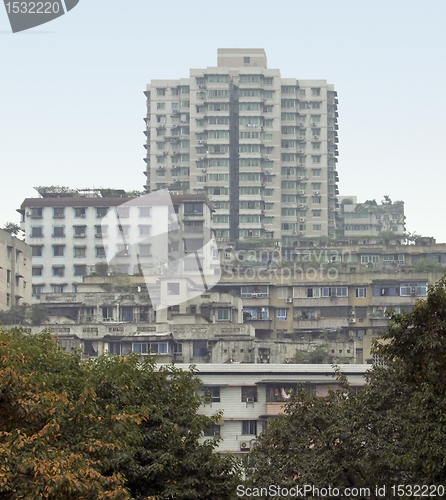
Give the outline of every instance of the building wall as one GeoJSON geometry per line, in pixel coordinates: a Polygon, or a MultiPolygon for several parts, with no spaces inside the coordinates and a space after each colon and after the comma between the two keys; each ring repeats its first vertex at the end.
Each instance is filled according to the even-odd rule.
{"type": "Polygon", "coordinates": [[[29,304],[31,301],[31,248],[24,242],[5,230],[0,229],[0,310],[8,309],[16,305],[29,304]]]}
{"type": "MultiPolygon", "coordinates": [[[[302,384],[308,390],[322,396],[326,395],[329,387],[336,387],[333,368],[329,365],[265,365],[261,367],[253,365],[215,365],[197,365],[197,374],[203,385],[200,395],[204,397],[204,401],[198,413],[210,416],[221,410],[223,414],[219,434],[222,440],[219,444],[219,451],[237,453],[247,451],[255,445],[257,436],[263,432],[267,425],[268,419],[282,413],[285,400],[282,395],[288,396],[289,389],[296,388],[297,384],[302,384]],[[251,402],[241,400],[245,389],[253,389],[256,393],[255,401],[251,402]],[[219,388],[219,396],[216,401],[210,401],[210,390],[219,388]]],[[[364,383],[364,375],[369,367],[365,365],[340,365],[341,372],[345,374],[352,386],[361,387],[364,383]]]]}
{"type": "MultiPolygon", "coordinates": [[[[204,196],[170,196],[146,201],[142,198],[105,198],[98,196],[57,196],[51,197],[26,199],[21,205],[22,227],[25,231],[25,239],[33,249],[32,266],[33,294],[73,292],[85,276],[97,271],[97,265],[109,266],[112,272],[122,275],[143,274],[156,281],[174,257],[174,252],[169,246],[175,234],[177,247],[202,239],[204,245],[211,239],[210,223],[212,207],[204,196]],[[186,205],[194,202],[202,206],[201,214],[190,214],[183,212],[186,205]],[[107,214],[108,209],[122,205],[118,210],[118,219],[112,211],[107,214]],[[190,227],[188,223],[200,223],[202,227],[190,227]],[[178,208],[179,220],[173,212],[174,205],[178,208]],[[140,208],[150,208],[150,214],[143,212],[140,208]],[[150,233],[144,234],[147,227],[150,233]]],[[[182,268],[177,274],[188,273],[182,268]]],[[[201,253],[210,252],[206,247],[201,253]]]]}
{"type": "Polygon", "coordinates": [[[196,193],[206,193],[216,207],[212,225],[218,240],[223,241],[244,238],[266,238],[280,240],[287,245],[306,237],[334,236],[337,187],[337,101],[335,88],[324,80],[282,79],[279,70],[266,68],[266,55],[262,49],[218,49],[218,66],[204,69],[191,69],[189,78],[177,80],[153,80],[147,86],[146,145],[146,188],[151,191],[170,186],[182,187],[196,193]]]}

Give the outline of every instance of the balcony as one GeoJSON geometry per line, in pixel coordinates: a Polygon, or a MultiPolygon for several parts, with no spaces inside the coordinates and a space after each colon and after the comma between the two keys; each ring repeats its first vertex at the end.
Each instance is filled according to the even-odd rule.
{"type": "Polygon", "coordinates": [[[242,298],[244,307],[264,307],[269,306],[269,301],[271,300],[267,297],[255,298],[257,297],[253,297],[249,298],[242,298]]]}
{"type": "Polygon", "coordinates": [[[293,328],[297,330],[327,329],[332,329],[345,328],[349,326],[349,318],[326,318],[304,319],[299,319],[295,318],[293,321],[293,328]]]}
{"type": "Polygon", "coordinates": [[[375,296],[372,298],[371,305],[376,306],[386,306],[388,307],[400,305],[414,305],[417,300],[421,300],[426,299],[427,296],[415,295],[413,296],[375,296]]]}
{"type": "Polygon", "coordinates": [[[265,405],[265,416],[270,417],[279,416],[277,415],[283,414],[283,408],[285,404],[284,402],[267,402],[265,405]]]}

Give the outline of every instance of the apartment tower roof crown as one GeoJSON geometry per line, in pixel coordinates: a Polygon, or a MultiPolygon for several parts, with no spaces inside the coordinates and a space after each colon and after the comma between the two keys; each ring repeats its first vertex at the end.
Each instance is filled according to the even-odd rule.
{"type": "Polygon", "coordinates": [[[267,57],[264,49],[248,48],[221,48],[223,49],[218,49],[217,62],[218,67],[252,67],[267,68],[267,57]]]}

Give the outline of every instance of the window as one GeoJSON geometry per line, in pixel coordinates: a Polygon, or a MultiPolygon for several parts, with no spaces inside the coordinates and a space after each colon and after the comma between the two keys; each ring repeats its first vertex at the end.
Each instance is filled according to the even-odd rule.
{"type": "Polygon", "coordinates": [[[322,290],[322,297],[347,297],[348,295],[348,291],[347,287],[322,287],[321,292],[322,290]]]}
{"type": "Polygon", "coordinates": [[[207,344],[208,343],[204,340],[194,340],[193,343],[193,357],[206,357],[208,353],[207,344]]]}
{"type": "Polygon", "coordinates": [[[79,218],[85,218],[86,216],[86,208],[82,207],[80,208],[74,208],[74,217],[79,218]]]}
{"type": "Polygon", "coordinates": [[[43,226],[32,226],[31,229],[31,236],[32,238],[43,237],[43,226]]]}
{"type": "Polygon", "coordinates": [[[277,311],[277,321],[286,321],[287,319],[287,309],[285,308],[278,308],[277,311]]]}
{"type": "Polygon", "coordinates": [[[87,226],[73,226],[73,234],[75,238],[85,238],[86,236],[86,230],[87,226]]]}
{"type": "Polygon", "coordinates": [[[103,320],[108,320],[113,319],[114,308],[111,306],[106,306],[101,308],[102,310],[102,316],[103,320]]]}
{"type": "Polygon", "coordinates": [[[65,273],[65,266],[53,266],[52,269],[52,275],[55,277],[64,277],[65,273]]]}
{"type": "Polygon", "coordinates": [[[53,245],[53,256],[56,257],[63,257],[65,253],[65,245],[53,245]]]}
{"type": "Polygon", "coordinates": [[[54,238],[58,238],[65,237],[65,226],[53,226],[53,236],[54,238]]]}
{"type": "Polygon", "coordinates": [[[180,283],[167,283],[167,294],[170,295],[179,295],[180,293],[180,283]]]}
{"type": "Polygon", "coordinates": [[[314,96],[320,96],[321,94],[321,88],[311,88],[311,95],[314,96]]]}
{"type": "Polygon", "coordinates": [[[242,387],[241,388],[241,402],[257,402],[257,386],[244,386],[242,387]]]}
{"type": "Polygon", "coordinates": [[[230,309],[226,308],[224,309],[218,309],[217,312],[217,320],[220,321],[229,321],[230,319],[230,309]]]}
{"type": "Polygon", "coordinates": [[[63,207],[54,207],[53,210],[53,218],[64,218],[65,216],[65,208],[63,207]]]}
{"type": "Polygon", "coordinates": [[[96,218],[101,218],[107,215],[108,209],[110,208],[106,207],[96,207],[96,218]]]}
{"type": "Polygon", "coordinates": [[[361,288],[356,288],[356,297],[359,298],[365,298],[366,296],[367,289],[364,287],[359,287],[361,288]]]}
{"type": "Polygon", "coordinates": [[[207,402],[220,402],[220,387],[210,386],[205,386],[203,387],[204,397],[204,401],[207,402]]]}
{"type": "Polygon", "coordinates": [[[184,213],[187,214],[203,214],[203,204],[202,202],[200,203],[185,203],[184,206],[184,213]]]}
{"type": "Polygon", "coordinates": [[[313,155],[312,158],[312,162],[315,163],[321,163],[321,156],[319,155],[313,155]]]}
{"type": "Polygon", "coordinates": [[[43,267],[41,266],[34,266],[36,267],[32,267],[32,276],[42,276],[43,274],[43,267]]]}
{"type": "Polygon", "coordinates": [[[166,88],[157,88],[156,91],[158,96],[164,96],[166,93],[166,88]]]}
{"type": "Polygon", "coordinates": [[[219,425],[214,425],[209,428],[205,430],[204,431],[204,437],[207,437],[220,436],[221,432],[221,426],[219,425]]]}
{"type": "Polygon", "coordinates": [[[400,287],[400,295],[403,296],[426,296],[427,292],[427,283],[402,283],[400,287]]]}
{"type": "Polygon", "coordinates": [[[87,266],[85,265],[74,265],[74,276],[85,276],[87,273],[87,266]]]}
{"type": "Polygon", "coordinates": [[[375,263],[379,262],[379,255],[361,255],[361,263],[365,264],[370,263],[375,263]]]}
{"type": "Polygon", "coordinates": [[[151,256],[151,246],[150,244],[146,244],[146,245],[141,244],[140,246],[139,244],[139,256],[143,256],[146,257],[151,256]]]}
{"type": "Polygon", "coordinates": [[[86,257],[86,247],[84,246],[75,246],[74,249],[74,257],[86,257]]]}
{"type": "Polygon", "coordinates": [[[96,247],[95,248],[95,256],[98,257],[105,257],[106,255],[105,251],[105,247],[103,246],[98,246],[96,247]]]}
{"type": "Polygon", "coordinates": [[[321,231],[321,225],[319,224],[313,224],[313,231],[321,231]]]}
{"type": "Polygon", "coordinates": [[[41,245],[33,245],[35,246],[31,246],[32,250],[32,256],[35,257],[42,257],[43,255],[43,246],[41,245]]]}
{"type": "Polygon", "coordinates": [[[249,64],[250,62],[250,57],[246,56],[244,58],[244,62],[245,64],[249,64]]]}
{"type": "Polygon", "coordinates": [[[157,105],[157,109],[162,110],[166,109],[165,108],[165,103],[163,102],[158,102],[157,105]]]}
{"type": "Polygon", "coordinates": [[[42,218],[43,216],[43,208],[30,208],[30,212],[29,214],[31,218],[36,218],[34,219],[42,218]]]}
{"type": "Polygon", "coordinates": [[[32,285],[32,294],[33,296],[38,295],[43,293],[44,285],[32,285]]]}
{"type": "Polygon", "coordinates": [[[140,225],[138,226],[139,230],[139,235],[142,236],[150,236],[151,234],[151,226],[149,225],[140,225]]]}
{"type": "Polygon", "coordinates": [[[51,285],[52,293],[64,293],[66,285],[51,285]]]}
{"type": "Polygon", "coordinates": [[[130,207],[118,207],[117,212],[118,217],[121,218],[128,218],[130,215],[130,207]]]}
{"type": "Polygon", "coordinates": [[[242,435],[257,435],[257,422],[256,420],[252,420],[250,421],[243,421],[242,424],[242,435]]]}

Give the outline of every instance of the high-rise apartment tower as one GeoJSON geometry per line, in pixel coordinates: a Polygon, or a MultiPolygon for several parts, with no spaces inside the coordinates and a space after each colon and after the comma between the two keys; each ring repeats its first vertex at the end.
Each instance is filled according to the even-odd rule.
{"type": "Polygon", "coordinates": [[[337,187],[337,94],[332,85],[323,80],[301,80],[294,78],[282,78],[278,69],[268,69],[264,49],[218,49],[218,66],[190,70],[190,77],[176,80],[153,80],[147,86],[146,145],[146,190],[151,191],[164,188],[178,189],[207,195],[216,208],[212,225],[217,239],[223,242],[249,238],[278,239],[285,246],[295,246],[300,238],[334,237],[337,187]]]}

